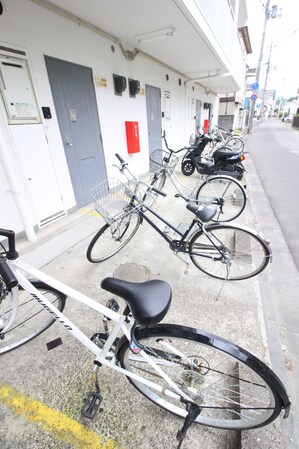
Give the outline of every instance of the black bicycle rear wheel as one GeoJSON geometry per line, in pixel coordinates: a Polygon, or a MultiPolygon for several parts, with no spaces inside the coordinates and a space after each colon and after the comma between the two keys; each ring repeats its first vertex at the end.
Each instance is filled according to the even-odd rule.
{"type": "Polygon", "coordinates": [[[189,251],[190,257],[195,266],[205,273],[215,278],[232,281],[242,280],[250,278],[259,274],[266,268],[271,258],[271,252],[270,248],[264,240],[256,233],[245,227],[238,227],[228,224],[223,224],[219,223],[206,226],[207,235],[202,231],[198,231],[191,239],[189,246],[189,251]]]}
{"type": "MultiPolygon", "coordinates": [[[[3,334],[0,340],[0,355],[8,352],[28,342],[46,330],[54,323],[55,319],[36,300],[33,295],[24,290],[19,285],[19,304],[16,318],[9,330],[3,334]]],[[[41,293],[60,311],[62,312],[65,306],[66,296],[62,293],[47,285],[39,281],[31,281],[34,287],[41,293]]],[[[0,303],[0,317],[5,321],[8,315],[12,313],[11,300],[10,295],[12,295],[11,291],[7,291],[5,295],[3,294],[0,303]]]]}
{"type": "Polygon", "coordinates": [[[139,214],[135,213],[127,217],[112,225],[106,224],[98,231],[89,244],[86,255],[88,260],[92,263],[100,263],[110,258],[121,250],[133,237],[137,231],[141,221],[139,214]]]}
{"type": "Polygon", "coordinates": [[[218,212],[212,221],[223,222],[228,222],[235,219],[241,215],[245,208],[247,199],[245,190],[240,183],[231,177],[227,176],[213,176],[207,178],[199,187],[195,195],[196,201],[206,203],[207,201],[210,203],[218,206],[218,212]]]}

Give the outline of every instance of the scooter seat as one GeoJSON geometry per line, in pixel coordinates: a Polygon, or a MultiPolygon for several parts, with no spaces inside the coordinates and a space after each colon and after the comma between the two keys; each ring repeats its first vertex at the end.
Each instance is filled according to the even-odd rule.
{"type": "Polygon", "coordinates": [[[230,151],[232,150],[228,147],[224,147],[216,150],[213,155],[214,159],[216,160],[222,157],[225,157],[230,156],[228,157],[240,156],[241,152],[242,151],[230,151]]]}

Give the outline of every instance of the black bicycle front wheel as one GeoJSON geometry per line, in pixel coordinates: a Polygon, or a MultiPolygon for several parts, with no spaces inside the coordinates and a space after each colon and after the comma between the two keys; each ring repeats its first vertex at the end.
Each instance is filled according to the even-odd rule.
{"type": "Polygon", "coordinates": [[[121,250],[124,246],[128,244],[138,230],[141,220],[138,214],[135,213],[111,225],[110,224],[106,224],[98,231],[89,244],[86,255],[87,259],[92,263],[100,263],[110,258],[121,250]]]}
{"type": "Polygon", "coordinates": [[[215,278],[232,281],[242,280],[250,278],[259,274],[266,268],[271,258],[271,250],[267,243],[256,233],[245,227],[238,227],[228,224],[212,224],[205,227],[206,233],[199,231],[191,238],[189,245],[189,254],[191,259],[195,266],[203,272],[215,278]]]}
{"type": "MultiPolygon", "coordinates": [[[[243,349],[221,338],[203,331],[183,326],[162,324],[155,327],[143,327],[136,329],[136,336],[139,343],[143,345],[146,353],[166,374],[176,386],[201,408],[201,412],[196,419],[197,423],[218,428],[237,430],[257,428],[268,424],[278,416],[282,409],[282,401],[277,391],[277,382],[284,388],[276,376],[265,364],[243,349]]],[[[139,355],[133,353],[129,346],[129,342],[125,340],[118,353],[118,357],[123,368],[152,382],[159,385],[160,391],[127,376],[132,385],[147,398],[164,409],[182,418],[186,418],[186,407],[182,401],[165,395],[165,391],[169,386],[163,378],[139,355]]]]}
{"type": "Polygon", "coordinates": [[[208,202],[218,207],[218,211],[216,215],[213,219],[213,221],[222,222],[228,222],[235,219],[241,215],[245,208],[247,199],[245,190],[239,182],[228,176],[213,176],[206,179],[203,183],[199,185],[198,189],[195,195],[196,201],[204,203],[208,202]]]}
{"type": "MultiPolygon", "coordinates": [[[[33,295],[24,290],[19,286],[18,308],[16,317],[9,330],[3,334],[0,340],[0,355],[8,352],[23,345],[39,335],[51,326],[56,320],[36,300],[33,295]]],[[[31,281],[34,287],[50,301],[58,310],[62,312],[65,306],[66,296],[62,293],[47,285],[39,281],[31,281]]],[[[0,320],[7,321],[8,316],[13,311],[11,306],[12,302],[10,296],[12,291],[7,291],[0,301],[0,320]]]]}

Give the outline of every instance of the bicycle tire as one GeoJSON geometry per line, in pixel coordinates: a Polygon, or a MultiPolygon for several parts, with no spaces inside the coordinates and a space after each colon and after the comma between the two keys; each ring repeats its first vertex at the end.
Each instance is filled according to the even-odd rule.
{"type": "Polygon", "coordinates": [[[235,151],[240,151],[244,150],[244,142],[240,137],[236,136],[232,136],[227,139],[225,143],[225,146],[227,146],[231,148],[235,151]]]}
{"type": "Polygon", "coordinates": [[[264,240],[256,233],[248,228],[229,224],[214,223],[205,227],[210,239],[214,242],[214,246],[202,230],[200,230],[194,234],[189,243],[189,254],[191,259],[195,266],[203,272],[215,278],[225,280],[234,281],[248,279],[257,275],[265,269],[271,258],[271,252],[270,248],[264,240]],[[222,258],[219,252],[222,252],[222,258]],[[218,251],[215,246],[220,250],[218,251]]]}
{"type": "Polygon", "coordinates": [[[100,228],[91,241],[87,249],[86,256],[90,263],[100,263],[110,258],[119,252],[133,237],[137,231],[140,224],[141,220],[138,214],[134,213],[119,223],[114,225],[106,224],[100,228]]]}
{"type": "MultiPolygon", "coordinates": [[[[11,327],[4,335],[4,339],[0,339],[0,355],[8,352],[21,346],[41,334],[53,324],[55,320],[40,304],[34,297],[20,286],[19,287],[19,304],[16,318],[11,327]]],[[[31,281],[32,285],[44,295],[58,310],[62,312],[65,306],[66,297],[64,294],[42,282],[38,281],[31,281]]],[[[8,291],[6,297],[4,297],[0,305],[0,313],[11,313],[12,309],[6,310],[4,302],[6,301],[10,305],[9,296],[12,292],[8,291]]]]}
{"type": "MultiPolygon", "coordinates": [[[[166,324],[161,324],[154,327],[142,327],[136,328],[135,335],[139,343],[145,345],[145,352],[157,363],[161,360],[161,367],[178,387],[191,395],[201,408],[201,412],[194,421],[200,424],[223,429],[240,430],[258,428],[270,423],[279,415],[283,407],[282,390],[286,396],[285,389],[275,374],[262,362],[245,350],[228,341],[207,332],[185,326],[166,324]]],[[[118,352],[118,359],[122,367],[151,381],[160,384],[162,391],[157,391],[128,376],[130,383],[147,398],[164,409],[185,419],[187,413],[183,402],[166,396],[163,392],[168,385],[149,364],[133,353],[129,346],[129,342],[124,340],[118,352]]]]}
{"type": "MultiPolygon", "coordinates": [[[[154,174],[150,183],[150,186],[155,188],[159,190],[163,190],[164,185],[165,187],[166,177],[166,173],[164,169],[162,169],[158,172],[154,173],[154,174]]],[[[156,199],[159,194],[148,188],[143,198],[143,202],[144,202],[146,206],[151,207],[156,200],[156,199]]]]}
{"type": "Polygon", "coordinates": [[[239,182],[231,177],[227,176],[214,176],[208,178],[199,186],[195,196],[196,202],[205,202],[205,198],[210,203],[218,206],[218,212],[212,221],[230,222],[240,216],[245,209],[247,198],[245,190],[239,182]]]}

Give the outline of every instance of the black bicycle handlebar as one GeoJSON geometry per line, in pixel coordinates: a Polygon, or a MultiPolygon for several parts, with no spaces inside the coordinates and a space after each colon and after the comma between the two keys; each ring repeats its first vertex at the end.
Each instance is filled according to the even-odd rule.
{"type": "Polygon", "coordinates": [[[186,150],[190,149],[190,147],[185,146],[177,150],[174,150],[170,148],[169,147],[166,139],[166,135],[165,131],[164,131],[161,137],[163,138],[165,145],[168,151],[172,153],[176,153],[175,154],[180,152],[186,150]]]}
{"type": "Polygon", "coordinates": [[[4,257],[1,256],[0,259],[0,274],[7,288],[10,289],[18,285],[18,282],[14,274],[4,258],[4,257]]]}
{"type": "Polygon", "coordinates": [[[128,164],[117,152],[115,155],[118,159],[122,166],[123,168],[125,165],[129,165],[128,164]]]}
{"type": "Polygon", "coordinates": [[[166,195],[168,194],[152,186],[151,189],[152,190],[158,194],[164,197],[168,196],[166,195]]]}
{"type": "Polygon", "coordinates": [[[6,252],[6,256],[9,260],[13,260],[17,258],[18,258],[19,255],[15,247],[15,232],[11,230],[0,228],[0,236],[7,237],[8,239],[8,251],[6,252]]]}
{"type": "MultiPolygon", "coordinates": [[[[122,168],[128,165],[128,164],[117,152],[115,155],[118,159],[122,166],[122,168]]],[[[151,190],[152,190],[158,194],[165,197],[168,195],[166,193],[152,186],[151,185],[151,190]]]]}
{"type": "MultiPolygon", "coordinates": [[[[2,255],[0,255],[0,274],[2,278],[8,289],[15,287],[18,283],[17,279],[9,266],[6,261],[5,257],[2,255]]],[[[18,254],[15,248],[15,235],[14,231],[0,228],[0,236],[7,237],[8,239],[8,251],[5,252],[5,255],[7,258],[12,260],[17,258],[18,254]]]]}
{"type": "Polygon", "coordinates": [[[164,141],[166,147],[168,151],[170,151],[172,153],[178,153],[182,151],[190,149],[188,148],[190,147],[186,147],[186,146],[181,148],[177,150],[172,150],[174,149],[169,148],[166,138],[166,134],[164,130],[162,137],[164,141]]]}

